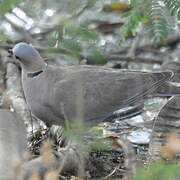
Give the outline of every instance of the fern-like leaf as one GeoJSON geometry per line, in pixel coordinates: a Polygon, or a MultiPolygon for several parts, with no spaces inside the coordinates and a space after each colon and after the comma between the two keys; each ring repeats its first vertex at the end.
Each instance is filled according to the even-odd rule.
{"type": "Polygon", "coordinates": [[[149,19],[148,18],[146,15],[147,9],[148,7],[144,0],[143,1],[139,0],[131,0],[131,4],[132,10],[129,12],[124,14],[124,17],[127,17],[126,22],[121,29],[121,38],[119,38],[123,41],[129,36],[131,36],[136,34],[136,29],[138,26],[140,22],[145,22],[149,19]]]}
{"type": "Polygon", "coordinates": [[[167,9],[169,9],[170,12],[172,16],[176,16],[176,14],[179,20],[180,18],[180,0],[163,0],[165,5],[166,5],[167,9]]]}
{"type": "Polygon", "coordinates": [[[150,26],[150,31],[152,35],[152,40],[154,45],[156,45],[161,42],[165,42],[166,38],[168,34],[168,25],[167,20],[164,14],[164,8],[160,2],[160,1],[155,0],[151,0],[151,4],[150,15],[149,15],[151,19],[149,23],[150,23],[151,27],[150,26]]]}
{"type": "Polygon", "coordinates": [[[131,5],[132,9],[127,13],[125,13],[124,17],[126,18],[126,22],[121,29],[121,40],[125,40],[128,37],[135,34],[137,28],[139,24],[140,23],[145,21],[145,25],[146,31],[150,32],[150,34],[152,37],[152,41],[155,46],[159,43],[165,42],[170,30],[173,30],[173,25],[174,25],[173,21],[173,17],[177,17],[180,18],[180,0],[131,0],[131,5]]]}

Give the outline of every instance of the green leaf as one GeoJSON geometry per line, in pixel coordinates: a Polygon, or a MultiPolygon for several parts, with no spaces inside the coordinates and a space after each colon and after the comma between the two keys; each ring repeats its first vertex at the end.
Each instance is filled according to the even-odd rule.
{"type": "Polygon", "coordinates": [[[123,17],[125,18],[130,16],[131,14],[131,12],[127,11],[129,12],[125,12],[120,16],[123,17]]]}
{"type": "Polygon", "coordinates": [[[2,16],[8,12],[13,8],[18,5],[21,1],[22,0],[1,0],[0,3],[0,16],[2,16]]]}
{"type": "Polygon", "coordinates": [[[62,43],[62,47],[69,50],[67,51],[71,54],[78,56],[80,56],[80,53],[82,48],[80,44],[81,43],[77,43],[79,42],[73,39],[63,39],[62,43]]]}
{"type": "Polygon", "coordinates": [[[0,39],[1,41],[10,40],[10,37],[2,32],[0,32],[0,39]]]}
{"type": "Polygon", "coordinates": [[[94,31],[90,30],[86,28],[75,25],[73,25],[67,24],[69,25],[65,25],[65,35],[69,36],[78,40],[97,40],[98,38],[98,33],[94,31]]]}
{"type": "Polygon", "coordinates": [[[154,0],[152,0],[151,3],[151,9],[150,13],[151,21],[149,22],[149,26],[150,32],[152,36],[152,38],[153,46],[157,47],[157,44],[161,43],[165,43],[168,33],[168,22],[167,18],[165,14],[165,11],[164,6],[161,5],[158,1],[154,0]]]}
{"type": "Polygon", "coordinates": [[[178,17],[179,16],[180,8],[180,1],[178,0],[164,0],[164,3],[171,14],[173,16],[177,16],[178,17]]]}
{"type": "Polygon", "coordinates": [[[59,56],[66,61],[71,64],[75,65],[79,65],[79,57],[75,56],[72,54],[68,53],[60,52],[59,56]]]}
{"type": "Polygon", "coordinates": [[[95,151],[110,150],[110,146],[101,139],[97,139],[97,137],[94,141],[94,143],[93,141],[90,145],[91,150],[94,151],[95,151]]]}
{"type": "Polygon", "coordinates": [[[87,60],[91,62],[91,64],[106,64],[108,60],[106,60],[108,59],[99,52],[101,51],[97,51],[99,50],[95,48],[91,48],[90,50],[89,48],[89,53],[90,53],[88,57],[89,59],[87,60]]]}
{"type": "Polygon", "coordinates": [[[134,176],[133,180],[170,180],[174,179],[177,175],[177,170],[178,172],[179,167],[178,165],[174,163],[168,164],[164,162],[157,162],[152,164],[147,168],[145,170],[145,168],[138,170],[135,177],[134,176]]]}
{"type": "Polygon", "coordinates": [[[73,140],[77,141],[81,144],[83,144],[83,138],[86,133],[87,135],[87,131],[88,133],[90,128],[88,125],[88,124],[83,121],[79,119],[75,119],[67,122],[69,127],[66,127],[65,132],[64,130],[64,135],[72,139],[73,140]]]}
{"type": "Polygon", "coordinates": [[[94,6],[97,1],[98,0],[88,0],[87,3],[88,8],[90,8],[94,6]]]}
{"type": "Polygon", "coordinates": [[[125,14],[126,18],[126,20],[125,24],[121,27],[120,34],[120,40],[121,42],[126,40],[127,37],[131,36],[136,34],[136,30],[138,26],[141,22],[147,22],[149,19],[147,15],[148,4],[147,1],[132,0],[131,2],[132,8],[128,13],[129,14],[125,14]]]}

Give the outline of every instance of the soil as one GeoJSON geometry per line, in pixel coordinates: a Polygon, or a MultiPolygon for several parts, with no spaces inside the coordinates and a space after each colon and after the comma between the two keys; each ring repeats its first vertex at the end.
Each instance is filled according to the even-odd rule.
{"type": "MultiPolygon", "coordinates": [[[[117,179],[121,179],[126,171],[125,167],[124,166],[124,153],[120,147],[117,151],[116,149],[110,150],[104,150],[94,151],[90,152],[89,156],[89,160],[86,167],[86,171],[85,179],[89,180],[104,179],[113,180],[117,179]]],[[[31,153],[33,153],[34,157],[38,157],[40,154],[40,148],[43,141],[49,137],[48,131],[37,132],[33,137],[29,138],[28,147],[30,148],[28,148],[31,153]]],[[[59,146],[58,141],[55,137],[54,140],[54,147],[59,146]]],[[[68,180],[72,175],[73,174],[63,174],[63,178],[64,176],[68,180]]]]}
{"type": "Polygon", "coordinates": [[[110,150],[106,150],[108,151],[101,151],[91,152],[90,155],[89,161],[90,165],[86,172],[88,172],[90,176],[86,179],[100,179],[109,176],[108,180],[109,179],[120,179],[122,178],[125,171],[124,162],[124,155],[122,151],[110,150]]]}

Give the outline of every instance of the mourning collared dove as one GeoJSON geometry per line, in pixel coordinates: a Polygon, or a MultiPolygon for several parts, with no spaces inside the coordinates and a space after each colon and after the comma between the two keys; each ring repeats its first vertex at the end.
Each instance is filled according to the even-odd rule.
{"type": "Polygon", "coordinates": [[[57,67],[49,65],[45,63],[37,50],[30,45],[23,42],[16,44],[11,53],[19,60],[22,67],[22,84],[26,100],[33,114],[37,117],[42,120],[48,125],[56,124],[60,125],[64,124],[65,115],[69,120],[79,118],[79,113],[86,122],[93,122],[93,120],[100,120],[112,114],[116,110],[131,104],[143,98],[147,95],[153,93],[157,87],[161,86],[165,81],[171,79],[173,72],[140,72],[132,71],[132,72],[95,66],[67,66],[57,67]]]}
{"type": "Polygon", "coordinates": [[[25,159],[26,145],[26,131],[25,126],[23,120],[19,117],[17,113],[9,111],[10,110],[1,109],[0,112],[0,179],[4,180],[6,179],[11,180],[15,179],[15,173],[16,169],[20,164],[18,163],[23,163],[24,157],[25,159]]]}

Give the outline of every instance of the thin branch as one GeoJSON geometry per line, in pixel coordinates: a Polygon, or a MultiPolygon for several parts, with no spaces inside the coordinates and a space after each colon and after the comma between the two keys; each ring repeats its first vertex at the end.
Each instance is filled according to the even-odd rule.
{"type": "Polygon", "coordinates": [[[135,57],[136,53],[136,50],[138,47],[142,37],[143,37],[142,28],[142,26],[141,26],[137,35],[133,41],[131,46],[127,53],[127,56],[131,57],[135,57]]]}
{"type": "Polygon", "coordinates": [[[106,58],[112,61],[120,61],[135,62],[146,63],[150,64],[154,63],[161,64],[164,62],[163,60],[150,58],[138,57],[137,56],[135,57],[126,56],[122,55],[113,54],[111,55],[106,56],[106,58]]]}
{"type": "MultiPolygon", "coordinates": [[[[72,20],[79,17],[88,7],[88,5],[86,5],[83,7],[78,11],[68,17],[64,19],[63,20],[61,16],[60,18],[59,15],[57,13],[52,17],[56,17],[52,19],[59,19],[57,20],[56,21],[56,23],[51,23],[55,25],[51,25],[53,26],[47,29],[46,26],[43,30],[43,28],[41,28],[41,32],[37,33],[31,33],[32,38],[33,37],[42,36],[48,35],[46,34],[50,33],[60,26],[62,26],[64,22],[71,21],[69,20],[73,21],[72,20]],[[58,16],[59,18],[57,18],[58,16]]],[[[52,22],[53,22],[56,20],[52,20],[52,22]]],[[[31,31],[33,29],[32,27],[31,31]]]]}
{"type": "MultiPolygon", "coordinates": [[[[159,48],[166,46],[171,46],[180,42],[180,34],[176,34],[178,35],[173,35],[167,38],[166,44],[162,43],[157,44],[156,49],[159,48]]],[[[150,42],[147,43],[143,45],[141,45],[135,50],[139,51],[143,50],[154,49],[154,47],[152,43],[150,42]]],[[[128,46],[129,47],[120,48],[122,49],[118,50],[115,52],[113,53],[119,54],[126,53],[130,47],[128,46]]]]}
{"type": "Polygon", "coordinates": [[[10,24],[11,24],[11,25],[17,33],[18,33],[22,36],[23,36],[26,41],[31,43],[35,45],[37,45],[37,41],[35,40],[34,39],[28,31],[24,30],[24,29],[13,22],[6,16],[4,16],[5,20],[10,24]]]}

